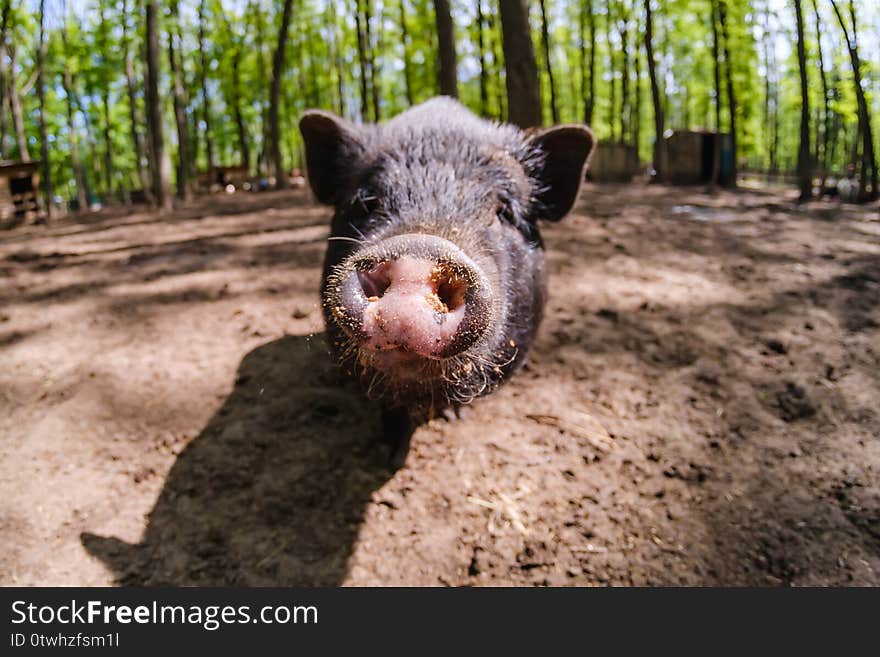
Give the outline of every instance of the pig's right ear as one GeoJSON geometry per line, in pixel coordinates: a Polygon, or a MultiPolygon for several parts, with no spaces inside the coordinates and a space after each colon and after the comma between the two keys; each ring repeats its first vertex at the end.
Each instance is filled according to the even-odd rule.
{"type": "Polygon", "coordinates": [[[541,151],[542,159],[537,175],[539,186],[537,197],[542,206],[542,213],[540,218],[552,221],[557,221],[564,217],[572,208],[577,198],[588,162],[594,148],[595,140],[592,131],[585,125],[561,125],[539,131],[529,138],[530,143],[541,151]]]}
{"type": "Polygon", "coordinates": [[[317,110],[309,110],[302,115],[299,124],[305,147],[307,173],[310,185],[319,202],[332,205],[338,200],[337,196],[351,170],[353,160],[357,158],[363,150],[363,142],[361,133],[355,125],[331,113],[317,110]]]}

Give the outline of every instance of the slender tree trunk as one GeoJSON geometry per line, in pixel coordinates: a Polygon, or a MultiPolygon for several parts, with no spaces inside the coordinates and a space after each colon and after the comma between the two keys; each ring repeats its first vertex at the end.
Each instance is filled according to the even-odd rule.
{"type": "Polygon", "coordinates": [[[22,162],[30,162],[31,160],[28,148],[24,124],[23,110],[15,79],[16,51],[14,39],[10,39],[8,46],[8,51],[10,63],[8,77],[9,99],[11,108],[13,128],[15,132],[17,144],[19,152],[19,157],[22,162]]]}
{"type": "MultiPolygon", "coordinates": [[[[255,45],[257,64],[258,89],[262,91],[270,87],[270,83],[266,70],[264,19],[260,3],[256,0],[251,0],[248,5],[248,13],[254,17],[255,23],[255,45]]],[[[260,130],[261,137],[259,150],[257,154],[257,167],[258,173],[263,174],[267,168],[267,160],[270,156],[269,113],[267,95],[260,94],[259,106],[261,123],[260,130]]]]}
{"type": "Polygon", "coordinates": [[[775,74],[776,68],[776,59],[774,50],[775,44],[775,34],[771,33],[769,20],[770,10],[769,5],[765,10],[764,18],[765,32],[764,40],[765,44],[765,69],[766,73],[765,98],[765,122],[768,140],[768,177],[773,178],[778,174],[778,146],[779,142],[778,99],[778,79],[775,74]]]}
{"type": "Polygon", "coordinates": [[[593,9],[592,0],[584,0],[581,6],[579,25],[580,29],[580,56],[582,91],[584,106],[584,123],[588,125],[592,124],[594,106],[595,90],[595,62],[596,46],[595,15],[593,9]],[[585,27],[589,27],[589,48],[587,51],[585,35],[585,27]]]}
{"type": "Polygon", "coordinates": [[[612,18],[611,11],[612,9],[611,0],[606,0],[606,22],[605,29],[606,43],[608,51],[610,98],[608,118],[608,123],[610,130],[610,138],[612,143],[617,140],[616,131],[616,113],[617,111],[615,69],[615,60],[614,51],[611,44],[612,18]]]}
{"type": "MultiPolygon", "coordinates": [[[[641,64],[641,45],[637,37],[634,40],[635,51],[634,54],[634,65],[635,69],[634,88],[635,97],[634,108],[634,116],[631,122],[632,137],[632,141],[635,151],[635,164],[637,168],[640,161],[641,117],[642,109],[641,104],[642,88],[641,81],[642,77],[641,64]]],[[[685,115],[687,118],[688,106],[688,88],[686,84],[684,86],[684,99],[685,115]]],[[[638,17],[636,19],[636,27],[635,32],[637,36],[640,32],[638,17]]],[[[685,117],[685,127],[689,121],[685,117]]]]}
{"type": "Polygon", "coordinates": [[[355,0],[355,19],[360,79],[361,117],[363,121],[368,121],[369,105],[369,93],[368,86],[369,84],[367,70],[366,39],[362,25],[361,4],[361,0],[355,0]]]}
{"type": "Polygon", "coordinates": [[[187,118],[188,96],[183,76],[181,50],[183,45],[179,43],[175,48],[175,26],[179,24],[179,14],[176,0],[170,6],[171,28],[168,33],[168,54],[171,76],[173,104],[177,130],[178,143],[177,190],[178,197],[185,201],[192,197],[192,190],[190,178],[190,151],[191,145],[187,118]]]}
{"type": "Polygon", "coordinates": [[[41,147],[42,171],[47,220],[52,221],[55,213],[51,163],[46,123],[45,100],[45,59],[47,46],[45,36],[45,0],[40,0],[39,7],[39,38],[37,54],[37,91],[39,102],[39,128],[41,147]]]}
{"type": "Polygon", "coordinates": [[[721,61],[718,28],[718,0],[711,0],[711,14],[712,52],[713,64],[714,98],[715,120],[715,129],[720,132],[722,130],[721,117],[721,61]]]}
{"type": "MultiPolygon", "coordinates": [[[[409,39],[405,6],[405,0],[399,0],[399,18],[401,30],[401,42],[403,54],[405,93],[408,106],[413,106],[414,102],[411,66],[410,62],[409,39]]],[[[482,55],[482,46],[481,48],[481,57],[482,55]]]]}
{"type": "MultiPolygon", "coordinates": [[[[73,89],[74,85],[73,77],[69,67],[65,67],[62,77],[62,86],[65,96],[66,113],[70,143],[71,164],[75,178],[78,207],[79,212],[89,208],[89,194],[85,172],[80,159],[79,148],[79,132],[74,121],[74,93],[73,89]]],[[[66,57],[70,56],[67,34],[67,22],[68,18],[65,6],[61,32],[61,36],[64,53],[66,57]]]]}
{"type": "Polygon", "coordinates": [[[88,198],[88,192],[85,173],[80,160],[79,151],[79,134],[74,122],[74,114],[72,96],[72,88],[73,82],[70,70],[66,68],[63,75],[62,84],[66,99],[66,110],[70,143],[71,163],[75,178],[78,208],[81,212],[89,207],[88,198]]]}
{"type": "MultiPolygon", "coordinates": [[[[317,66],[317,57],[312,53],[308,53],[308,83],[302,87],[308,91],[306,96],[309,106],[314,107],[319,107],[323,106],[321,95],[321,89],[317,83],[319,79],[319,74],[317,66]]],[[[305,66],[302,61],[305,54],[305,48],[300,47],[294,42],[299,60],[298,68],[301,75],[305,70],[305,66]]],[[[306,43],[312,42],[316,38],[310,30],[306,37],[306,43]]]]}
{"type": "Polygon", "coordinates": [[[721,0],[719,7],[719,17],[724,45],[724,52],[727,94],[729,113],[729,122],[731,138],[731,184],[734,188],[737,184],[738,162],[737,119],[737,104],[733,80],[729,33],[727,22],[727,9],[726,0],[721,0]]]}
{"type": "Polygon", "coordinates": [[[620,135],[622,143],[629,143],[631,135],[631,104],[629,84],[630,83],[629,68],[629,55],[628,32],[629,16],[625,6],[621,1],[620,10],[620,14],[618,23],[621,42],[622,70],[621,87],[620,135]]]}
{"type": "Polygon", "coordinates": [[[489,39],[489,44],[488,49],[492,53],[493,71],[493,76],[495,80],[495,94],[497,110],[497,119],[505,122],[508,118],[506,99],[505,69],[502,63],[504,59],[502,48],[502,39],[500,25],[497,17],[491,14],[486,16],[487,24],[487,32],[489,39]]]}
{"type": "MultiPolygon", "coordinates": [[[[721,62],[718,23],[718,0],[710,0],[710,14],[712,42],[714,96],[715,128],[720,137],[722,131],[721,114],[721,62]]],[[[721,153],[721,142],[718,138],[713,155],[713,165],[710,185],[718,185],[720,175],[721,153]]]]}
{"type": "Polygon", "coordinates": [[[9,22],[9,18],[11,11],[11,0],[2,0],[2,4],[0,4],[0,160],[5,160],[9,157],[6,145],[7,129],[8,131],[7,120],[8,93],[6,63],[6,46],[9,22]]]}
{"type": "MultiPolygon", "coordinates": [[[[105,179],[105,193],[108,198],[113,195],[113,180],[115,170],[113,166],[112,119],[110,112],[109,87],[109,77],[105,71],[100,84],[101,90],[101,100],[103,111],[104,171],[105,179]]],[[[105,14],[105,5],[102,0],[99,4],[100,29],[99,33],[101,56],[106,63],[110,60],[109,51],[109,27],[105,14]]]]}
{"type": "Polygon", "coordinates": [[[232,60],[231,64],[232,72],[232,98],[228,99],[227,106],[231,106],[237,136],[239,155],[239,162],[250,174],[251,168],[250,146],[247,127],[245,123],[241,107],[242,103],[241,74],[240,68],[242,57],[243,43],[246,35],[235,33],[223,8],[221,6],[221,15],[233,46],[232,60]]]}
{"type": "Polygon", "coordinates": [[[234,91],[233,108],[234,119],[236,126],[238,140],[240,160],[240,164],[249,172],[251,171],[251,165],[250,146],[248,136],[248,132],[241,108],[241,80],[240,71],[241,51],[242,45],[238,44],[235,55],[233,59],[233,87],[234,91]]]}
{"type": "Polygon", "coordinates": [[[157,0],[145,0],[146,44],[147,55],[146,96],[147,118],[151,143],[151,161],[153,192],[157,205],[162,209],[171,209],[171,197],[169,191],[168,173],[165,167],[164,152],[164,142],[162,122],[161,102],[158,92],[159,64],[159,45],[157,0]]]}
{"type": "Polygon", "coordinates": [[[269,119],[270,145],[273,166],[276,179],[276,188],[283,189],[288,186],[288,177],[283,166],[280,145],[280,120],[279,111],[281,84],[284,71],[285,57],[285,52],[292,12],[292,0],[285,0],[283,8],[282,19],[273,61],[272,77],[270,93],[269,119]]]}
{"type": "Polygon", "coordinates": [[[368,67],[370,78],[370,84],[373,112],[373,122],[379,122],[381,118],[379,74],[377,72],[376,53],[379,49],[372,36],[372,31],[371,0],[364,0],[364,17],[365,35],[367,50],[368,67]]]}
{"type": "Polygon", "coordinates": [[[850,2],[850,12],[853,30],[851,35],[835,0],[830,0],[842,30],[849,54],[854,76],[854,84],[858,107],[858,113],[859,135],[862,141],[861,178],[861,190],[860,197],[864,200],[868,199],[873,200],[877,198],[880,193],[878,189],[878,173],[872,133],[871,118],[862,82],[860,57],[858,52],[856,20],[854,5],[850,2]],[[871,180],[871,191],[869,196],[866,191],[866,183],[869,175],[871,180]]]}
{"type": "Polygon", "coordinates": [[[152,194],[150,188],[149,174],[144,165],[144,145],[138,127],[140,123],[137,110],[137,98],[136,93],[134,64],[131,54],[131,41],[128,29],[129,12],[128,7],[128,0],[123,0],[122,11],[122,29],[123,55],[125,67],[126,85],[129,111],[130,134],[136,162],[136,172],[143,191],[148,201],[151,200],[152,194]]]}
{"type": "MultiPolygon", "coordinates": [[[[830,111],[829,124],[829,129],[830,135],[828,139],[826,155],[826,162],[829,168],[834,167],[836,162],[840,130],[841,130],[839,113],[833,109],[830,111]]],[[[831,83],[829,91],[829,99],[839,97],[840,91],[840,76],[832,57],[831,79],[831,83]]]]}
{"type": "Polygon", "coordinates": [[[441,94],[457,98],[458,94],[457,75],[457,60],[455,42],[454,24],[451,16],[449,0],[434,0],[436,26],[438,37],[438,58],[439,62],[438,71],[439,90],[441,94]]]}
{"type": "Polygon", "coordinates": [[[200,0],[198,21],[199,22],[198,37],[200,56],[200,84],[202,96],[202,116],[204,123],[204,130],[207,165],[209,172],[215,166],[211,122],[211,105],[207,82],[207,72],[208,66],[207,53],[205,45],[205,20],[206,0],[200,0]]]}
{"type": "MultiPolygon", "coordinates": [[[[770,123],[771,81],[770,54],[770,48],[771,40],[769,36],[769,6],[766,6],[763,14],[762,35],[762,49],[763,63],[765,72],[764,81],[763,118],[764,141],[769,141],[768,138],[771,134],[770,123]]],[[[768,145],[768,155],[770,150],[768,145]]],[[[769,163],[767,167],[769,172],[769,163]]]]}
{"type": "Polygon", "coordinates": [[[480,115],[484,117],[488,116],[488,74],[486,56],[486,46],[484,36],[484,29],[485,19],[482,9],[482,0],[477,0],[477,11],[476,22],[477,38],[480,67],[480,115]]]}
{"type": "Polygon", "coordinates": [[[328,20],[330,32],[332,36],[331,43],[332,55],[335,71],[335,77],[337,89],[337,111],[340,117],[345,115],[345,96],[343,74],[344,68],[342,60],[338,31],[338,23],[336,14],[335,3],[328,3],[329,18],[328,20]]]}
{"type": "Polygon", "coordinates": [[[808,201],[812,196],[812,172],[810,146],[809,105],[809,94],[806,65],[806,52],[804,40],[804,25],[802,11],[801,0],[794,0],[794,4],[796,16],[797,42],[797,51],[801,91],[801,104],[800,135],[797,165],[801,202],[808,201]]]}
{"type": "Polygon", "coordinates": [[[656,172],[656,178],[657,182],[664,182],[666,175],[666,145],[664,137],[664,115],[656,71],[656,66],[653,47],[653,18],[651,6],[651,0],[644,0],[645,12],[645,35],[644,39],[651,91],[654,115],[655,139],[653,153],[653,165],[656,172]]]}
{"type": "Polygon", "coordinates": [[[553,124],[559,124],[559,114],[555,88],[551,56],[551,48],[545,0],[539,0],[541,15],[542,44],[545,68],[547,74],[550,93],[550,97],[551,115],[553,124]]]}
{"type": "Polygon", "coordinates": [[[511,122],[523,128],[542,125],[542,114],[540,85],[528,17],[528,8],[526,0],[506,0],[500,3],[500,12],[505,65],[508,106],[508,117],[511,122]]]}
{"type": "MultiPolygon", "coordinates": [[[[586,116],[589,101],[587,95],[587,86],[588,86],[587,73],[586,16],[589,0],[585,0],[580,3],[580,8],[578,12],[578,59],[580,83],[580,98],[584,105],[584,114],[581,116],[586,116]]],[[[575,97],[574,103],[577,108],[577,98],[575,97]]]]}
{"type": "Polygon", "coordinates": [[[811,0],[814,13],[818,55],[822,89],[823,103],[821,121],[817,123],[817,128],[815,152],[816,163],[820,168],[822,182],[821,189],[824,190],[825,182],[829,164],[828,159],[828,145],[830,129],[829,122],[830,118],[828,81],[825,69],[825,61],[822,44],[822,29],[817,0],[811,0]],[[821,150],[820,143],[819,123],[821,123],[821,150]]]}

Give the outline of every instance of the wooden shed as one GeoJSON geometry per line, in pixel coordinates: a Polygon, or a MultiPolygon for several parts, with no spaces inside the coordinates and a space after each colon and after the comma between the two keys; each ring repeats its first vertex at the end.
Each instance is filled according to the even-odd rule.
{"type": "Polygon", "coordinates": [[[42,216],[39,192],[39,162],[24,162],[0,161],[0,225],[15,225],[35,220],[42,216]]]}
{"type": "Polygon", "coordinates": [[[597,182],[630,182],[638,169],[638,160],[635,147],[630,145],[618,142],[601,141],[596,144],[596,148],[591,158],[587,175],[590,180],[597,182]]]}
{"type": "Polygon", "coordinates": [[[667,179],[673,184],[684,185],[709,184],[714,183],[724,187],[733,185],[733,164],[732,141],[730,134],[704,130],[676,130],[666,137],[667,157],[667,179]]]}
{"type": "Polygon", "coordinates": [[[199,174],[199,183],[202,188],[215,190],[220,189],[225,189],[228,185],[232,185],[238,190],[242,189],[245,182],[249,180],[250,175],[248,167],[240,166],[217,166],[213,167],[207,171],[199,174]]]}

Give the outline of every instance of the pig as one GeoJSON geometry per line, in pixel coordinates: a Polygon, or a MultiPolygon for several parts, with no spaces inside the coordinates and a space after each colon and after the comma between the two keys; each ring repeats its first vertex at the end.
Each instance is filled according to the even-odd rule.
{"type": "Polygon", "coordinates": [[[440,97],[416,106],[381,125],[357,125],[325,111],[309,110],[300,119],[309,185],[318,201],[335,207],[320,291],[329,346],[344,373],[360,382],[368,396],[381,401],[386,437],[398,444],[397,457],[404,455],[414,426],[444,409],[457,408],[493,391],[523,364],[542,318],[547,292],[544,248],[538,226],[539,221],[559,221],[570,211],[577,197],[595,141],[588,126],[569,125],[526,131],[481,119],[450,98],[440,97]]]}

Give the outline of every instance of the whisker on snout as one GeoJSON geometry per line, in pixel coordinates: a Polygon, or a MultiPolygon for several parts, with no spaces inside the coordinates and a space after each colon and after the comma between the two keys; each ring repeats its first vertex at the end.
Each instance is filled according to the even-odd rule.
{"type": "Polygon", "coordinates": [[[365,240],[351,237],[343,236],[332,236],[328,237],[328,241],[346,241],[354,243],[360,245],[365,243],[365,240]]]}

